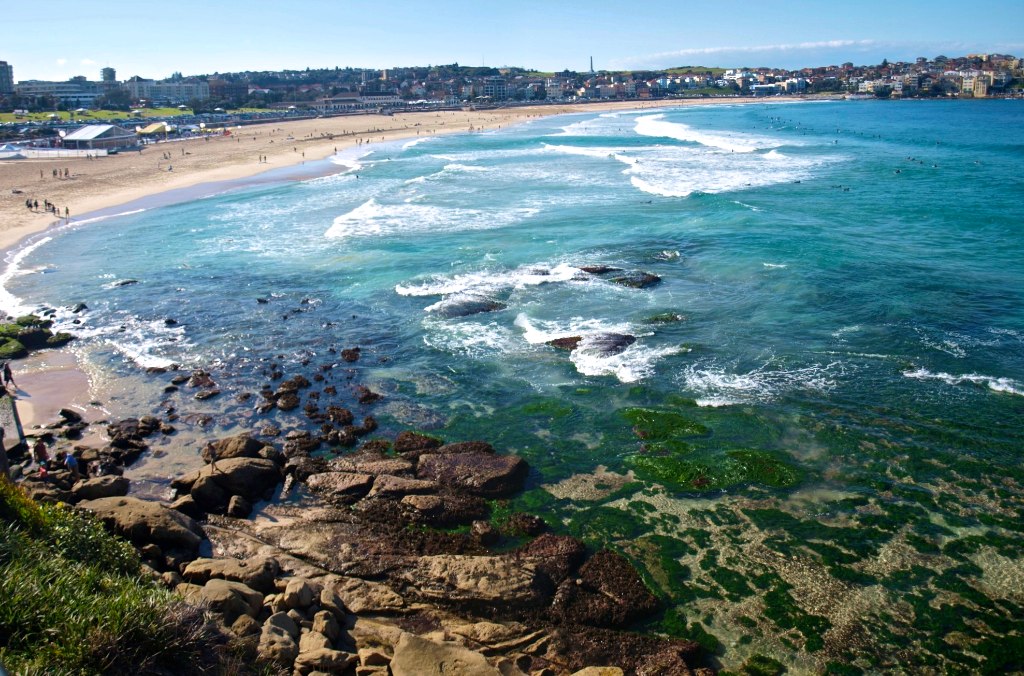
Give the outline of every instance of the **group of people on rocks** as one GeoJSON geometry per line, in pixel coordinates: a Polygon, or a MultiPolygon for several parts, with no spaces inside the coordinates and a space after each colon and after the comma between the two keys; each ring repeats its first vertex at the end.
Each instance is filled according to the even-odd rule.
{"type": "MultiPolygon", "coordinates": [[[[43,207],[46,212],[52,213],[59,218],[61,217],[61,209],[56,205],[48,200],[44,200],[43,207]]],[[[29,198],[25,202],[27,208],[33,211],[39,211],[39,201],[29,198]]],[[[69,208],[65,206],[63,218],[69,218],[69,208]]]]}

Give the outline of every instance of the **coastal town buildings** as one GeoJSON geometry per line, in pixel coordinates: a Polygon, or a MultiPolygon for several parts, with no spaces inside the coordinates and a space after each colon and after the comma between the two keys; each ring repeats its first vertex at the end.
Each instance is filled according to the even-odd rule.
{"type": "Polygon", "coordinates": [[[60,82],[29,80],[15,83],[12,65],[0,60],[0,110],[64,110],[115,103],[125,110],[140,106],[187,105],[194,109],[249,107],[327,114],[426,106],[439,107],[506,105],[514,103],[750,95],[759,97],[812,94],[853,94],[878,98],[933,97],[983,98],[1024,95],[1024,73],[1020,59],[1010,55],[977,54],[954,58],[943,56],[857,67],[852,62],[798,69],[681,67],[662,71],[609,72],[605,71],[538,73],[519,68],[464,67],[458,64],[383,69],[339,68],[227,73],[186,77],[179,73],[160,81],[137,76],[118,82],[114,67],[103,67],[100,81],[89,81],[82,75],[60,82]]]}

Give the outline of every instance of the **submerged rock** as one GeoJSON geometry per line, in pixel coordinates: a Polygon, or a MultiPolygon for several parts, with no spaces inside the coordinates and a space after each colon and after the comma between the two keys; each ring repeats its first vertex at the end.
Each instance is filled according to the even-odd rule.
{"type": "Polygon", "coordinates": [[[645,288],[655,285],[661,281],[660,277],[653,274],[640,271],[631,272],[612,278],[611,281],[620,285],[632,288],[645,288]]]}
{"type": "Polygon", "coordinates": [[[476,314],[499,311],[507,308],[507,304],[484,297],[459,295],[444,299],[433,306],[432,313],[445,319],[468,316],[476,314]]]}

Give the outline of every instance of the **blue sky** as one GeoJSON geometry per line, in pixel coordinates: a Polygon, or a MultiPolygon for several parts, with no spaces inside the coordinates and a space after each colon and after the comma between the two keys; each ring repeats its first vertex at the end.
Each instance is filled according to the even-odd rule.
{"type": "Polygon", "coordinates": [[[53,0],[38,5],[5,10],[0,56],[14,67],[14,79],[64,79],[78,74],[97,80],[102,66],[114,66],[120,80],[133,75],[161,79],[176,71],[186,74],[344,66],[379,68],[409,65],[448,64],[531,67],[541,70],[587,70],[592,55],[596,69],[654,69],[681,65],[798,67],[852,62],[860,64],[982,52],[1024,54],[1024,0],[992,0],[979,4],[948,0],[864,0],[853,2],[794,0],[789,2],[658,0],[641,2],[530,0],[493,2],[489,0],[385,0],[378,2],[339,0],[179,0],[161,3],[53,0]]]}

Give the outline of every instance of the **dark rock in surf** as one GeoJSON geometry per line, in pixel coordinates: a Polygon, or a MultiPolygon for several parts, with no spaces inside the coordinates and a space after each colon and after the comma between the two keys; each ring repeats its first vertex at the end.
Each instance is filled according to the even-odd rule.
{"type": "Polygon", "coordinates": [[[633,335],[625,334],[607,333],[609,334],[597,334],[585,337],[578,346],[578,348],[604,356],[612,356],[620,353],[637,341],[633,335]]]}
{"type": "Polygon", "coordinates": [[[611,281],[620,285],[632,288],[646,288],[654,285],[660,282],[661,278],[656,275],[639,271],[631,272],[612,278],[611,281]]]}
{"type": "Polygon", "coordinates": [[[591,266],[583,266],[579,267],[580,270],[587,273],[597,275],[601,275],[613,272],[617,272],[622,269],[603,265],[593,265],[591,266]]]}
{"type": "Polygon", "coordinates": [[[431,313],[446,319],[468,316],[476,314],[499,311],[507,308],[507,304],[486,298],[467,296],[457,296],[440,301],[431,313]]]}
{"type": "Polygon", "coordinates": [[[556,348],[571,351],[577,348],[582,340],[582,336],[573,336],[569,337],[563,337],[554,339],[546,342],[546,344],[556,348]]]}
{"type": "Polygon", "coordinates": [[[358,361],[362,350],[358,347],[354,348],[344,349],[341,352],[341,356],[344,361],[349,362],[354,362],[358,361]]]}

